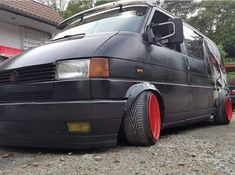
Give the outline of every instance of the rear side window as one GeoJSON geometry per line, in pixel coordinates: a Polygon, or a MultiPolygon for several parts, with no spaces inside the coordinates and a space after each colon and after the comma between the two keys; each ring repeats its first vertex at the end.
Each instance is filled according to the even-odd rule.
{"type": "Polygon", "coordinates": [[[204,59],[203,56],[203,37],[193,31],[193,30],[186,26],[184,26],[184,40],[185,46],[187,50],[188,55],[199,59],[204,59]]]}

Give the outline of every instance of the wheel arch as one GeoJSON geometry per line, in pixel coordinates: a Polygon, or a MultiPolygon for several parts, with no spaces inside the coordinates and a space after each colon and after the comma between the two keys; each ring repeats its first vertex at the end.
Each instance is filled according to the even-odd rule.
{"type": "Polygon", "coordinates": [[[216,124],[221,124],[219,125],[229,124],[232,120],[232,109],[231,98],[229,96],[228,92],[225,90],[221,90],[219,93],[216,103],[216,109],[215,113],[214,118],[216,124]],[[229,104],[226,104],[228,99],[230,100],[229,104]]]}
{"type": "Polygon", "coordinates": [[[221,90],[219,93],[216,103],[216,107],[218,107],[220,101],[222,101],[224,97],[229,96],[228,92],[225,90],[221,90]]]}
{"type": "Polygon", "coordinates": [[[160,106],[161,119],[165,118],[164,117],[165,106],[164,101],[162,94],[159,89],[154,86],[153,84],[147,82],[143,82],[141,83],[135,84],[131,86],[128,90],[125,95],[125,98],[127,98],[127,103],[126,101],[125,109],[123,110],[127,111],[127,110],[138,96],[139,95],[143,92],[146,91],[150,91],[154,93],[156,95],[159,102],[160,106]]]}

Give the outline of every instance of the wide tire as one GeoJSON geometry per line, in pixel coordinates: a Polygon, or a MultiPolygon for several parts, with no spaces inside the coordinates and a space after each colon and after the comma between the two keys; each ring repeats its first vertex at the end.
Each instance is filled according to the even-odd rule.
{"type": "Polygon", "coordinates": [[[215,123],[221,125],[229,124],[232,120],[232,115],[233,115],[231,99],[226,93],[221,93],[219,96],[217,106],[216,113],[214,119],[215,119],[215,123]]]}
{"type": "Polygon", "coordinates": [[[161,130],[161,118],[160,114],[161,114],[158,100],[155,94],[151,92],[145,91],[139,95],[126,112],[124,117],[123,124],[124,133],[127,141],[130,145],[143,146],[148,146],[152,145],[159,139],[161,130]]]}

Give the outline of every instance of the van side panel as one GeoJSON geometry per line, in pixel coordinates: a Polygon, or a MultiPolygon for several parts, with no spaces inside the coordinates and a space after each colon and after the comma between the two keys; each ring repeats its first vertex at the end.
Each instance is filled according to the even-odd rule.
{"type": "Polygon", "coordinates": [[[186,119],[188,116],[188,97],[189,93],[188,80],[188,73],[184,55],[178,52],[162,47],[154,45],[150,45],[144,42],[141,35],[127,32],[125,33],[121,32],[105,43],[93,56],[105,56],[110,58],[110,80],[103,80],[110,85],[121,83],[118,88],[113,86],[109,88],[100,84],[98,86],[99,82],[91,79],[91,90],[92,98],[96,98],[101,97],[106,94],[110,97],[118,97],[120,95],[124,96],[124,91],[133,84],[143,81],[151,81],[160,91],[162,93],[165,104],[165,117],[163,122],[168,123],[186,119]],[[142,73],[138,72],[138,69],[143,72],[142,73]]]}
{"type": "Polygon", "coordinates": [[[213,94],[213,88],[211,84],[207,69],[207,63],[206,61],[197,59],[192,57],[188,57],[189,69],[190,67],[189,73],[189,77],[190,91],[191,95],[189,101],[189,111],[191,111],[192,115],[195,116],[203,115],[208,114],[208,108],[212,108],[214,99],[213,94]]]}
{"type": "Polygon", "coordinates": [[[188,72],[186,64],[184,55],[175,51],[162,47],[157,46],[152,44],[150,51],[152,61],[151,68],[152,82],[160,89],[162,94],[163,94],[163,98],[166,104],[165,107],[165,114],[166,116],[164,122],[169,123],[181,120],[188,119],[188,99],[189,95],[188,76],[188,72]]]}

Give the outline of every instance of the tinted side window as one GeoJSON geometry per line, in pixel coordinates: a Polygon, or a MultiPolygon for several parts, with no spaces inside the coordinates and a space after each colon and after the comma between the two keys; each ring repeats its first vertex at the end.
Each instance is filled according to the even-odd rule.
{"type": "Polygon", "coordinates": [[[184,26],[184,41],[187,51],[188,55],[194,57],[201,59],[203,59],[203,40],[202,36],[201,36],[196,33],[191,29],[186,26],[184,26]]]}

